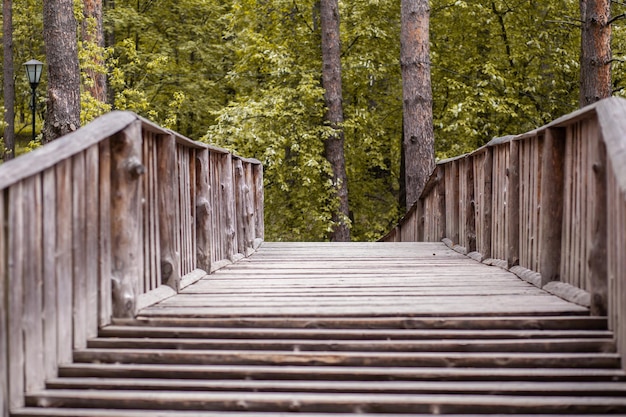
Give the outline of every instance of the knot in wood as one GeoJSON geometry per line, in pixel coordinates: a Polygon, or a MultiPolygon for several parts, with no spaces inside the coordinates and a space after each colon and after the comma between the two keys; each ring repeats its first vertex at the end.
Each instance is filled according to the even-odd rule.
{"type": "Polygon", "coordinates": [[[128,171],[133,179],[135,179],[142,175],[146,172],[146,168],[145,167],[137,157],[132,157],[128,160],[127,165],[127,167],[128,171]]]}

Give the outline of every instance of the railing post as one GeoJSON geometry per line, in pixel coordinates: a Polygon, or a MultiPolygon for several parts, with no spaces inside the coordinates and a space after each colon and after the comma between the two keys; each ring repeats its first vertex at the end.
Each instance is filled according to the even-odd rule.
{"type": "Polygon", "coordinates": [[[540,239],[540,245],[539,271],[542,280],[541,285],[543,286],[552,281],[560,280],[561,256],[562,228],[564,187],[565,128],[550,128],[546,130],[544,140],[541,173],[541,184],[540,239]]]}
{"type": "Polygon", "coordinates": [[[161,284],[167,285],[178,292],[180,285],[180,255],[176,250],[176,241],[177,233],[176,226],[177,214],[178,182],[176,154],[176,142],[173,135],[163,135],[158,137],[157,144],[157,168],[158,188],[160,252],[161,284]]]}
{"type": "Polygon", "coordinates": [[[207,272],[211,272],[211,249],[213,242],[211,241],[212,217],[212,211],[209,180],[209,149],[197,150],[196,157],[196,256],[197,267],[207,272]]]}
{"type": "Polygon", "coordinates": [[[483,174],[483,193],[481,201],[482,207],[482,235],[480,241],[480,246],[478,250],[485,259],[492,257],[492,220],[493,212],[492,203],[493,161],[493,148],[488,147],[485,152],[482,168],[483,174]]]}
{"type": "Polygon", "coordinates": [[[6,250],[7,252],[6,240],[5,201],[4,192],[0,192],[0,301],[0,332],[0,369],[0,417],[9,417],[9,387],[10,381],[8,371],[8,361],[7,353],[9,350],[9,342],[7,300],[8,292],[8,278],[6,260],[6,250]]]}
{"type": "Polygon", "coordinates": [[[264,196],[263,173],[263,166],[259,163],[252,165],[254,180],[254,194],[255,198],[254,202],[255,222],[255,247],[259,245],[264,238],[264,196]]]}
{"type": "Polygon", "coordinates": [[[507,257],[507,263],[508,269],[519,264],[519,218],[520,198],[519,191],[520,187],[519,180],[519,142],[515,139],[510,141],[510,146],[509,167],[507,171],[508,179],[507,207],[506,211],[508,226],[507,257]]]}
{"type": "Polygon", "coordinates": [[[476,252],[476,205],[475,198],[476,194],[474,184],[474,163],[472,155],[466,158],[466,175],[467,199],[465,207],[466,209],[465,219],[466,223],[465,227],[466,233],[465,241],[467,245],[466,249],[467,253],[476,252]]]}
{"type": "Polygon", "coordinates": [[[599,209],[598,213],[595,217],[595,224],[593,224],[591,246],[588,256],[588,264],[590,268],[590,275],[589,279],[591,296],[591,303],[590,307],[592,315],[606,316],[608,311],[608,265],[607,232],[608,203],[607,192],[607,163],[606,146],[602,140],[598,140],[597,153],[593,161],[593,177],[592,181],[595,182],[595,206],[599,209]]]}
{"type": "Polygon", "coordinates": [[[417,201],[415,217],[416,219],[416,235],[415,237],[417,242],[423,242],[424,240],[424,201],[421,197],[417,201]]]}
{"type": "Polygon", "coordinates": [[[446,222],[446,182],[445,167],[438,164],[437,168],[437,178],[438,208],[438,215],[439,219],[438,224],[439,228],[439,232],[438,241],[446,237],[446,231],[447,227],[446,222]]]}
{"type": "Polygon", "coordinates": [[[223,215],[222,233],[226,240],[226,255],[229,260],[233,261],[237,250],[236,239],[235,210],[234,193],[233,171],[232,154],[224,154],[220,159],[220,177],[221,197],[222,207],[220,208],[223,215]]]}
{"type": "Polygon", "coordinates": [[[112,252],[112,278],[113,316],[120,318],[134,318],[140,278],[142,280],[142,270],[140,263],[142,252],[140,232],[141,227],[141,201],[139,177],[146,171],[140,160],[141,150],[141,123],[137,121],[131,124],[123,131],[111,138],[111,230],[112,252]]]}
{"type": "Polygon", "coordinates": [[[235,194],[235,219],[237,238],[237,251],[241,254],[246,254],[246,243],[245,239],[247,223],[245,196],[245,175],[242,160],[238,158],[233,161],[234,171],[234,181],[236,193],[235,194]]]}

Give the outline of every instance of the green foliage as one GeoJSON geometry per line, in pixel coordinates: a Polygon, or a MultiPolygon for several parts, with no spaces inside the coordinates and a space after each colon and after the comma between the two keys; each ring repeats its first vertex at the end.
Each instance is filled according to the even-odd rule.
{"type": "MultiPolygon", "coordinates": [[[[331,214],[338,203],[332,198],[331,171],[323,153],[323,140],[332,132],[323,124],[325,110],[321,82],[321,52],[317,0],[160,0],[115,0],[115,6],[105,10],[105,26],[111,45],[104,49],[80,39],[79,57],[85,87],[90,85],[89,71],[107,74],[113,103],[99,103],[86,90],[82,94],[82,119],[85,123],[112,108],[131,110],[193,138],[199,138],[263,161],[265,171],[266,233],[267,240],[326,240],[332,227],[331,214]]],[[[444,158],[473,150],[494,137],[531,130],[577,108],[580,37],[578,0],[431,0],[431,60],[437,157],[444,158]]],[[[402,88],[399,63],[400,1],[371,0],[364,2],[340,1],[345,146],[353,240],[371,240],[382,236],[401,215],[397,201],[402,127],[402,88]]],[[[28,130],[30,90],[20,65],[33,57],[45,62],[42,33],[41,2],[34,0],[14,0],[14,32],[18,120],[25,120],[21,129],[28,130]]],[[[626,19],[619,19],[613,24],[614,93],[626,96],[626,19]]],[[[45,75],[39,93],[38,109],[45,105],[45,75]]],[[[614,17],[626,11],[623,2],[613,2],[614,17]]],[[[76,0],[75,14],[82,23],[82,1],[76,0]]],[[[87,31],[95,31],[95,22],[87,21],[87,31]]]]}
{"type": "Polygon", "coordinates": [[[466,152],[484,144],[494,137],[524,132],[544,124],[561,115],[573,111],[578,106],[579,55],[580,31],[575,29],[575,21],[568,16],[578,16],[578,0],[552,0],[548,2],[521,0],[483,0],[471,2],[440,0],[435,2],[431,23],[433,88],[435,100],[434,110],[438,157],[444,158],[466,152]]]}

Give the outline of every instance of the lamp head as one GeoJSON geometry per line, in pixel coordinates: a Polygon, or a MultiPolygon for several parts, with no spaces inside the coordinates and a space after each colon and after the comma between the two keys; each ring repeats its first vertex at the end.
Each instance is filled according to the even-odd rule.
{"type": "Polygon", "coordinates": [[[25,63],[24,65],[26,68],[27,77],[32,89],[36,88],[40,81],[42,73],[43,65],[45,65],[41,62],[33,59],[25,63]]]}

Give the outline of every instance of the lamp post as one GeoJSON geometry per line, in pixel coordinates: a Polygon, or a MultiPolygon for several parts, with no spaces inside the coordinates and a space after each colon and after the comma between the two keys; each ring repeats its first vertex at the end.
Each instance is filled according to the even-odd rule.
{"type": "Polygon", "coordinates": [[[34,59],[25,63],[24,65],[26,68],[27,77],[32,91],[31,101],[32,119],[32,140],[35,141],[35,128],[36,106],[36,89],[40,81],[41,76],[44,63],[34,59]]]}

